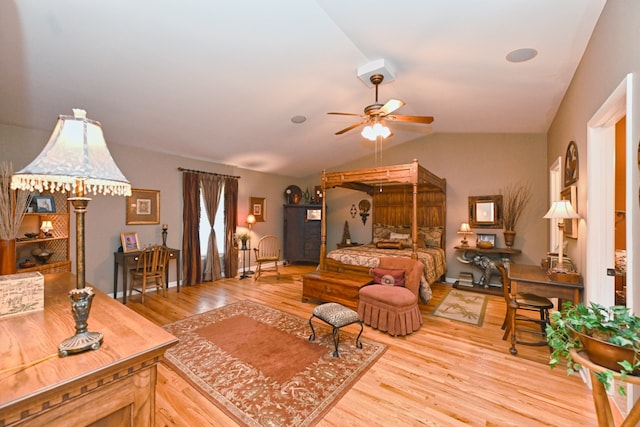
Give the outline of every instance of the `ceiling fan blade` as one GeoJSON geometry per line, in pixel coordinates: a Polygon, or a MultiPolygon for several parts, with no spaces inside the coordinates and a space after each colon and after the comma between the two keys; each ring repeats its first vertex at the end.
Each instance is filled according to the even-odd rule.
{"type": "Polygon", "coordinates": [[[363,114],[349,113],[333,112],[329,112],[326,114],[335,115],[341,115],[352,116],[356,116],[363,117],[363,114]]]}
{"type": "Polygon", "coordinates": [[[349,131],[359,126],[368,122],[368,120],[365,120],[361,122],[350,126],[335,133],[335,135],[340,135],[349,131]]]}
{"type": "Polygon", "coordinates": [[[393,99],[391,99],[383,105],[380,109],[379,112],[381,116],[385,116],[405,105],[405,102],[404,102],[400,100],[393,99]]]}
{"type": "Polygon", "coordinates": [[[398,115],[389,115],[384,118],[393,121],[410,122],[415,123],[430,124],[434,121],[434,117],[430,116],[420,116],[398,115]]]}

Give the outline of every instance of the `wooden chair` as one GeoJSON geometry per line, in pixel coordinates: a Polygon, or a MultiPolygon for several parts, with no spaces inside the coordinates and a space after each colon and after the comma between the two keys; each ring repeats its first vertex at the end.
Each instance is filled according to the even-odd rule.
{"type": "Polygon", "coordinates": [[[377,284],[364,285],[359,291],[358,314],[365,324],[382,331],[388,332],[391,336],[406,335],[418,330],[422,326],[423,320],[418,303],[418,298],[420,283],[423,273],[423,264],[419,261],[408,258],[394,257],[380,257],[379,268],[396,269],[405,269],[405,287],[377,284]]]}
{"type": "Polygon", "coordinates": [[[254,276],[254,280],[258,280],[263,271],[262,264],[273,262],[275,266],[276,277],[279,278],[280,274],[278,270],[278,262],[280,259],[280,252],[281,252],[279,239],[273,235],[266,235],[259,240],[257,245],[254,249],[257,266],[256,272],[254,276]]]}
{"type": "Polygon", "coordinates": [[[162,291],[164,297],[166,297],[165,271],[169,255],[169,251],[167,247],[160,245],[155,245],[141,251],[137,264],[135,269],[131,270],[130,275],[130,285],[129,296],[130,298],[134,290],[141,293],[141,302],[144,303],[144,296],[146,292],[147,284],[152,281],[155,285],[158,291],[162,291]],[[137,283],[141,285],[140,289],[135,288],[137,283]]]}
{"type": "Polygon", "coordinates": [[[496,263],[496,267],[502,276],[503,292],[507,308],[506,315],[502,327],[505,331],[502,339],[506,340],[509,336],[511,341],[510,354],[517,355],[516,343],[524,345],[537,346],[547,345],[545,329],[549,321],[549,310],[554,307],[553,303],[547,298],[528,293],[511,295],[511,285],[506,268],[503,263],[496,263]],[[518,341],[516,338],[516,331],[522,331],[540,336],[542,338],[537,341],[518,341]],[[531,322],[539,325],[540,331],[533,329],[518,329],[515,325],[519,322],[531,322]],[[521,314],[518,314],[518,310],[524,310],[538,312],[538,318],[533,317],[521,314]]]}

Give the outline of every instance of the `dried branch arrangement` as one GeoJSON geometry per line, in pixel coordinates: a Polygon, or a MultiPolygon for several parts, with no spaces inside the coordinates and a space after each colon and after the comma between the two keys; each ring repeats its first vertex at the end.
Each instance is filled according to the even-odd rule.
{"type": "Polygon", "coordinates": [[[501,194],[503,194],[503,214],[504,230],[515,231],[515,226],[531,197],[531,187],[529,183],[525,184],[509,184],[501,190],[501,194]]]}
{"type": "Polygon", "coordinates": [[[20,190],[11,190],[11,178],[13,174],[12,163],[4,161],[0,163],[0,239],[5,240],[11,240],[16,238],[25,213],[32,198],[32,194],[28,192],[20,190]]]}

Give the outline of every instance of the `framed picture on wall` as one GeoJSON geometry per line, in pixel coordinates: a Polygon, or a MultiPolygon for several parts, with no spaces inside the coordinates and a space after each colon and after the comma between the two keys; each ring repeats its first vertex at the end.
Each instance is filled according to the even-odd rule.
{"type": "Polygon", "coordinates": [[[156,224],[160,224],[160,191],[156,190],[131,189],[132,193],[131,196],[126,197],[126,224],[129,225],[156,224]]]}
{"type": "Polygon", "coordinates": [[[265,222],[266,218],[266,202],[265,198],[254,197],[250,197],[249,202],[249,213],[254,215],[256,222],[265,222]]]}
{"type": "Polygon", "coordinates": [[[564,173],[564,184],[566,188],[568,186],[578,181],[579,176],[579,162],[577,144],[573,141],[571,141],[568,146],[565,156],[564,173]]]}
{"type": "MultiPolygon", "coordinates": [[[[576,212],[578,212],[577,199],[577,188],[574,184],[564,189],[561,193],[561,200],[566,200],[570,201],[572,206],[576,212]]],[[[577,233],[578,223],[578,219],[564,219],[564,236],[570,238],[577,239],[578,235],[577,233]]]]}

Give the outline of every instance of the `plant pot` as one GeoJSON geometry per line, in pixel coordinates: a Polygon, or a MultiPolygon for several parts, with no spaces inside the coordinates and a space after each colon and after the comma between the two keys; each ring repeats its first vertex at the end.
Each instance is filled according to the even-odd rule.
{"type": "Polygon", "coordinates": [[[505,242],[505,246],[508,248],[513,248],[516,232],[511,230],[504,230],[503,233],[505,242]]]}
{"type": "Polygon", "coordinates": [[[0,275],[16,274],[16,248],[14,239],[6,240],[0,239],[0,275]]]}
{"type": "MultiPolygon", "coordinates": [[[[573,328],[569,327],[579,338],[582,345],[590,360],[595,363],[613,371],[620,371],[621,367],[617,362],[625,360],[633,365],[634,361],[634,350],[631,348],[623,347],[598,339],[577,331],[573,328]]],[[[637,369],[633,375],[638,375],[637,369]]]]}

